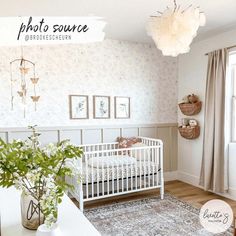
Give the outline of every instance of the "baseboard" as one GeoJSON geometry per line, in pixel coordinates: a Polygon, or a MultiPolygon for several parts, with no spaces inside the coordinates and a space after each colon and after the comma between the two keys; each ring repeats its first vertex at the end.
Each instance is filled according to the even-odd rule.
{"type": "Polygon", "coordinates": [[[224,193],[216,193],[212,191],[209,192],[212,192],[220,196],[231,199],[232,200],[236,201],[236,189],[232,188],[229,188],[228,192],[224,193]]]}
{"type": "MultiPolygon", "coordinates": [[[[200,188],[203,189],[203,187],[199,185],[199,177],[197,176],[191,175],[185,172],[178,172],[177,175],[177,179],[181,181],[192,185],[200,188]]],[[[229,188],[229,191],[226,193],[215,193],[215,194],[234,200],[236,200],[236,188],[229,188]]]]}
{"type": "Polygon", "coordinates": [[[199,184],[199,177],[197,176],[191,175],[185,172],[180,172],[179,170],[177,179],[184,182],[192,185],[198,187],[202,188],[199,184]]]}
{"type": "Polygon", "coordinates": [[[173,171],[169,172],[164,172],[164,181],[171,181],[179,179],[178,178],[178,172],[176,171],[173,171]]]}
{"type": "Polygon", "coordinates": [[[234,200],[236,200],[236,188],[231,188],[230,186],[228,194],[230,196],[232,196],[230,197],[234,200]]]}

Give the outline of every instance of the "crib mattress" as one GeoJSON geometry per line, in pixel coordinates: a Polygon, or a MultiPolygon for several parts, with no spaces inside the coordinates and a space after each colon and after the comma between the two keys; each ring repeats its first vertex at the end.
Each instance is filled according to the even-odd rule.
{"type": "Polygon", "coordinates": [[[98,168],[87,165],[87,169],[86,170],[86,165],[87,164],[83,163],[83,170],[82,175],[83,183],[90,183],[99,182],[103,180],[105,181],[110,180],[115,180],[123,178],[127,178],[131,177],[135,178],[137,174],[137,176],[150,175],[148,174],[153,175],[157,173],[158,172],[158,168],[157,163],[144,161],[137,161],[136,164],[130,165],[123,165],[123,169],[122,166],[110,167],[98,168]]]}

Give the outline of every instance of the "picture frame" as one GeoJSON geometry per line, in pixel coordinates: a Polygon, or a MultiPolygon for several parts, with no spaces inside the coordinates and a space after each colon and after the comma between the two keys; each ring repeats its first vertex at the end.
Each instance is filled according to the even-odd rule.
{"type": "Polygon", "coordinates": [[[94,119],[110,119],[110,96],[100,96],[96,95],[94,96],[93,97],[93,115],[94,119]]]}
{"type": "Polygon", "coordinates": [[[114,98],[114,102],[115,118],[118,119],[129,119],[130,117],[130,97],[125,97],[117,96],[114,98]]]}
{"type": "Polygon", "coordinates": [[[76,120],[77,119],[89,119],[89,100],[87,95],[69,95],[69,99],[70,115],[70,119],[76,120]]]}

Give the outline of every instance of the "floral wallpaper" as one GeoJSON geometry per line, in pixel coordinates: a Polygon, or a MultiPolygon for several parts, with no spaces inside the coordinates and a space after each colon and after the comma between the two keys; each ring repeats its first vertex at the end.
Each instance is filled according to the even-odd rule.
{"type": "Polygon", "coordinates": [[[40,99],[38,105],[38,109],[35,113],[31,99],[28,99],[26,118],[23,117],[23,113],[19,97],[15,102],[15,109],[11,112],[10,99],[10,77],[9,62],[14,59],[20,56],[20,48],[16,47],[0,47],[0,76],[1,80],[0,89],[0,127],[17,127],[26,126],[30,124],[37,124],[40,126],[94,125],[103,124],[171,123],[177,121],[177,59],[168,57],[163,57],[156,47],[148,44],[134,43],[115,40],[106,40],[100,43],[77,45],[33,46],[24,48],[24,57],[36,62],[36,73],[39,77],[39,89],[40,99]],[[69,115],[69,100],[68,95],[73,94],[89,95],[89,120],[70,120],[69,115]],[[93,119],[93,110],[92,95],[107,95],[111,96],[111,119],[93,119]],[[114,96],[126,96],[131,97],[131,119],[114,119],[114,96]]]}

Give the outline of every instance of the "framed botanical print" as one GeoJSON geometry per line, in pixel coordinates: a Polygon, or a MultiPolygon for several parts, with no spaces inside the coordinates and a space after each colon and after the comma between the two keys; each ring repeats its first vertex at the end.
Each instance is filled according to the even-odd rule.
{"type": "Polygon", "coordinates": [[[84,95],[69,95],[69,99],[70,113],[70,119],[88,119],[89,117],[89,111],[88,96],[84,95]]]}
{"type": "Polygon", "coordinates": [[[110,97],[108,96],[93,96],[93,114],[95,119],[109,119],[110,117],[110,97]]]}
{"type": "Polygon", "coordinates": [[[128,97],[115,97],[115,103],[114,101],[115,107],[115,118],[118,119],[126,119],[130,118],[130,98],[128,97]]]}

